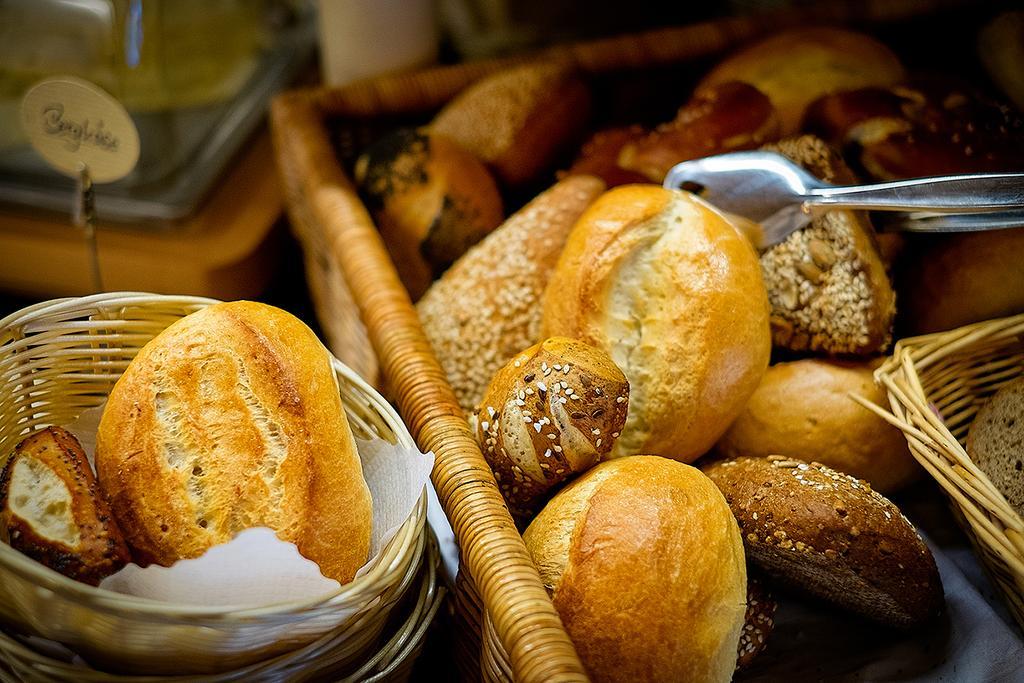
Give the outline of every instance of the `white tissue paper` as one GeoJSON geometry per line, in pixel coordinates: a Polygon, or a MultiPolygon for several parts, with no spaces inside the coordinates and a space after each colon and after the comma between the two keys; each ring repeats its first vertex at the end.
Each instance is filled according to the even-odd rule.
{"type": "MultiPolygon", "coordinates": [[[[217,607],[252,608],[286,602],[326,600],[341,589],[340,583],[323,576],[315,563],[302,557],[293,543],[282,541],[269,528],[254,528],[238,533],[232,541],[211,548],[199,558],[182,560],[169,567],[152,566],[144,568],[131,564],[102,582],[100,588],[138,597],[176,603],[217,607]]],[[[423,454],[416,449],[390,444],[382,439],[356,440],[364,477],[372,497],[373,520],[369,560],[356,575],[364,573],[381,550],[414,510],[425,487],[430,487],[429,476],[435,459],[431,453],[423,454]]],[[[96,433],[103,406],[85,411],[73,424],[64,426],[77,437],[92,464],[96,433]]]]}

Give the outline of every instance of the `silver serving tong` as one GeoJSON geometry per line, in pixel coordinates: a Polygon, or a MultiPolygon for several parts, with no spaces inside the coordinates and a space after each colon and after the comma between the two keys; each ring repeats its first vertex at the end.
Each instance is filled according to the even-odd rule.
{"type": "Polygon", "coordinates": [[[941,176],[865,185],[841,186],[825,183],[782,155],[773,152],[752,151],[731,153],[682,162],[671,169],[665,178],[664,187],[675,189],[695,189],[703,198],[726,212],[759,224],[760,229],[746,230],[760,250],[784,240],[791,233],[805,226],[817,211],[840,208],[893,212],[902,212],[879,222],[879,228],[886,231],[957,232],[1024,226],[1024,173],[1005,173],[941,176]]]}

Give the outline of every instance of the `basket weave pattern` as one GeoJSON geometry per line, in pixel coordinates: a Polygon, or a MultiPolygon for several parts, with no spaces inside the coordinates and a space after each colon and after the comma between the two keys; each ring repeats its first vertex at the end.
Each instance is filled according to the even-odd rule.
{"type": "MultiPolygon", "coordinates": [[[[436,550],[427,546],[425,494],[412,514],[364,574],[324,599],[239,610],[170,604],[113,593],[73,581],[0,544],[0,618],[13,632],[0,635],[0,659],[26,679],[132,680],[57,663],[11,636],[15,633],[36,635],[66,644],[89,661],[106,669],[152,674],[222,672],[202,680],[231,680],[276,677],[295,671],[348,673],[360,666],[361,677],[407,668],[404,661],[382,656],[407,656],[420,645],[421,625],[440,605],[433,568],[436,550]],[[398,602],[416,582],[413,616],[380,651],[372,650],[398,602]],[[430,569],[422,570],[424,554],[430,552],[430,569]]],[[[129,293],[115,293],[49,302],[25,309],[0,321],[0,465],[28,432],[46,425],[71,423],[83,410],[100,405],[139,348],[174,321],[213,302],[208,299],[129,293]]],[[[351,370],[335,360],[334,367],[352,430],[359,438],[379,437],[411,447],[413,441],[393,409],[351,370]]]]}
{"type": "Polygon", "coordinates": [[[1024,629],[1024,521],[970,458],[965,448],[966,434],[975,415],[990,396],[1011,381],[1024,375],[1024,314],[962,327],[956,330],[907,339],[897,343],[893,357],[875,371],[875,379],[888,390],[891,414],[861,399],[857,399],[903,431],[914,457],[943,489],[963,527],[993,579],[1003,593],[1018,623],[1024,629]]]}

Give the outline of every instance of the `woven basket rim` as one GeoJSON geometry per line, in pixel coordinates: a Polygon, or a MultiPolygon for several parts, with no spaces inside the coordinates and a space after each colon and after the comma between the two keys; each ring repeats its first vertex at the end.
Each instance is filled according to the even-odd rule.
{"type": "MultiPolygon", "coordinates": [[[[294,615],[295,620],[306,618],[304,612],[341,603],[360,590],[368,577],[358,576],[332,593],[312,599],[296,600],[249,607],[191,605],[130,596],[76,581],[22,554],[4,543],[0,543],[0,568],[16,573],[36,586],[99,611],[139,617],[152,616],[170,620],[202,620],[210,622],[230,622],[263,617],[294,615]]],[[[89,306],[139,306],[162,304],[204,307],[221,302],[213,298],[182,295],[170,295],[132,291],[116,291],[77,297],[67,297],[41,302],[24,308],[0,319],[0,349],[5,343],[12,328],[30,324],[36,319],[66,312],[71,313],[89,306]]],[[[379,412],[397,442],[404,446],[415,447],[415,443],[397,412],[380,394],[328,350],[334,371],[356,389],[357,394],[379,412]]],[[[415,530],[418,520],[425,520],[427,496],[424,490],[410,515],[381,549],[379,555],[387,553],[396,543],[401,542],[407,552],[416,535],[415,530]]],[[[343,392],[347,389],[339,383],[339,390],[343,392]]]]}

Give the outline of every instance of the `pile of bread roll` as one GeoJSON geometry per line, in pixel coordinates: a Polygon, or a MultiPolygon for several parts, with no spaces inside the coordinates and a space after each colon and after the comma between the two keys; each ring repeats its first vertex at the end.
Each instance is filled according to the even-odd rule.
{"type": "MultiPolygon", "coordinates": [[[[463,240],[440,260],[429,288],[411,288],[421,321],[587,670],[595,680],[727,680],[770,642],[773,586],[810,596],[854,616],[895,628],[914,628],[936,617],[944,602],[933,556],[910,523],[887,498],[922,475],[901,433],[852,400],[851,393],[884,403],[871,374],[897,334],[932,330],[1024,310],[1024,229],[917,240],[878,234],[866,212],[833,209],[765,253],[757,253],[732,220],[694,194],[659,187],[667,170],[678,161],[740,149],[765,148],[786,155],[826,181],[846,183],[969,170],[1012,170],[1024,160],[1024,132],[1018,117],[957,83],[936,90],[913,79],[890,48],[856,31],[818,27],[775,34],[728,57],[705,75],[673,120],[649,129],[632,122],[594,132],[587,128],[588,81],[563,63],[526,65],[483,78],[449,103],[419,134],[460,146],[492,174],[475,198],[497,192],[508,207],[526,188],[558,181],[485,231],[467,222],[463,234],[484,235],[474,246],[463,240]]],[[[398,187],[378,179],[364,186],[389,248],[400,261],[417,244],[421,257],[436,253],[412,224],[398,237],[389,203],[374,200],[375,187],[398,187]]],[[[425,166],[418,179],[440,194],[464,192],[425,166]]],[[[451,232],[440,209],[418,218],[427,231],[451,232]]],[[[456,205],[453,195],[429,206],[456,205]]]]}
{"type": "Polygon", "coordinates": [[[193,558],[250,527],[268,527],[318,565],[324,575],[345,584],[368,559],[371,527],[371,500],[342,402],[330,354],[306,325],[286,312],[261,303],[235,302],[212,305],[178,320],[144,346],[115,385],[104,408],[96,439],[95,474],[75,436],[55,426],[34,433],[15,447],[0,475],[0,540],[70,578],[95,585],[128,563],[170,565],[180,559],[193,558]]]}

